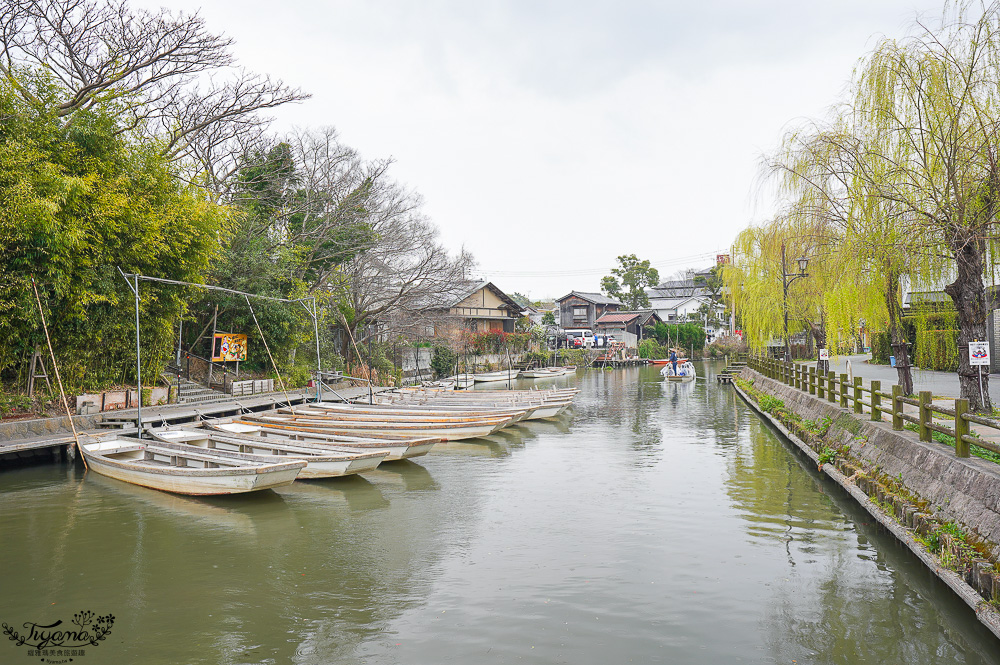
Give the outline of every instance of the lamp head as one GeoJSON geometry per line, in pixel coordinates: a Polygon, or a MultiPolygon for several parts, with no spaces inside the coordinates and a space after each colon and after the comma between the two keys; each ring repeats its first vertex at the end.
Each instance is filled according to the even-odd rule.
{"type": "Polygon", "coordinates": [[[797,262],[799,267],[800,273],[805,274],[809,260],[806,256],[801,258],[797,259],[797,262]]]}

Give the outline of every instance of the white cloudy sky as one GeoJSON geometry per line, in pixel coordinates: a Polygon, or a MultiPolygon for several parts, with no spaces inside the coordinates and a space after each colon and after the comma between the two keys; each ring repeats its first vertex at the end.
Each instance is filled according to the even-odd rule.
{"type": "MultiPolygon", "coordinates": [[[[760,155],[774,147],[783,131],[802,118],[820,116],[840,95],[858,58],[881,36],[900,37],[918,13],[932,20],[940,14],[941,3],[924,0],[717,0],[691,1],[411,0],[169,0],[169,8],[201,12],[210,28],[236,39],[235,51],[242,64],[313,93],[308,102],[276,111],[277,128],[335,126],[344,141],[369,158],[392,157],[394,177],[420,193],[447,246],[472,250],[482,274],[507,291],[557,298],[572,289],[596,291],[619,253],[651,260],[664,277],[684,268],[708,266],[742,228],[768,214],[769,204],[755,196],[755,174],[760,155]]],[[[163,1],[140,0],[139,5],[158,7],[163,1]]]]}

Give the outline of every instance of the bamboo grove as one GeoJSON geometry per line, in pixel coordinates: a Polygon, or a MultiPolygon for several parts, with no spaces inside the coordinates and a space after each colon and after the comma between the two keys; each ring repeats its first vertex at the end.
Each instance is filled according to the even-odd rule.
{"type": "Polygon", "coordinates": [[[808,278],[795,281],[787,294],[790,332],[808,331],[819,347],[849,346],[861,328],[886,334],[897,362],[899,382],[907,393],[912,392],[909,351],[904,333],[903,290],[945,293],[957,323],[956,363],[962,394],[977,411],[991,411],[987,375],[981,400],[977,368],[969,366],[968,342],[987,339],[987,316],[995,296],[986,283],[995,281],[1000,171],[1000,5],[960,2],[947,5],[937,23],[916,22],[906,39],[883,39],[858,63],[847,94],[824,119],[811,121],[784,136],[778,148],[762,161],[762,186],[770,186],[779,194],[779,212],[767,223],[746,229],[736,239],[724,277],[749,344],[758,349],[783,334],[783,277],[795,264],[781,266],[782,244],[790,261],[800,256],[809,258],[808,278]]]}

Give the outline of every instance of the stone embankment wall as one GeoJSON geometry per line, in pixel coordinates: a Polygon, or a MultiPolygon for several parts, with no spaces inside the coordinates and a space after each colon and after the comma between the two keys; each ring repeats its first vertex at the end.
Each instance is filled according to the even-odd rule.
{"type": "MultiPolygon", "coordinates": [[[[61,417],[19,420],[0,423],[0,442],[54,435],[68,434],[72,432],[69,420],[65,415],[61,417]]],[[[100,417],[89,416],[73,416],[73,422],[77,430],[94,429],[100,417]]]]}
{"type": "Polygon", "coordinates": [[[1000,556],[1000,465],[977,457],[959,458],[951,446],[935,442],[921,442],[915,432],[893,430],[891,424],[868,420],[868,414],[861,415],[745,368],[739,378],[753,385],[737,384],[737,391],[814,460],[915,553],[975,610],[981,621],[1000,637],[1000,577],[997,564],[1000,556]],[[782,408],[757,403],[763,394],[782,401],[782,408]]]}

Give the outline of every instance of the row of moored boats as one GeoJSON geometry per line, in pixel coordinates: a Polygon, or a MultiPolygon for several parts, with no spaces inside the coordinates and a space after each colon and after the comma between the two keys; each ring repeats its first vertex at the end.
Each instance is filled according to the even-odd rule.
{"type": "Polygon", "coordinates": [[[282,486],[298,478],[309,479],[343,476],[371,471],[383,462],[414,458],[428,453],[436,443],[486,436],[515,423],[558,416],[570,406],[578,390],[459,391],[417,387],[381,395],[374,404],[315,403],[236,417],[203,421],[197,424],[146,430],[150,439],[113,435],[83,442],[81,448],[89,469],[112,478],[165,491],[196,495],[239,493],[282,486]]]}
{"type": "Polygon", "coordinates": [[[437,381],[424,383],[424,386],[433,387],[463,389],[470,387],[476,383],[488,383],[506,381],[520,378],[531,379],[551,378],[575,373],[576,365],[569,365],[521,370],[517,369],[510,369],[481,373],[469,373],[459,374],[441,379],[437,381]]]}

